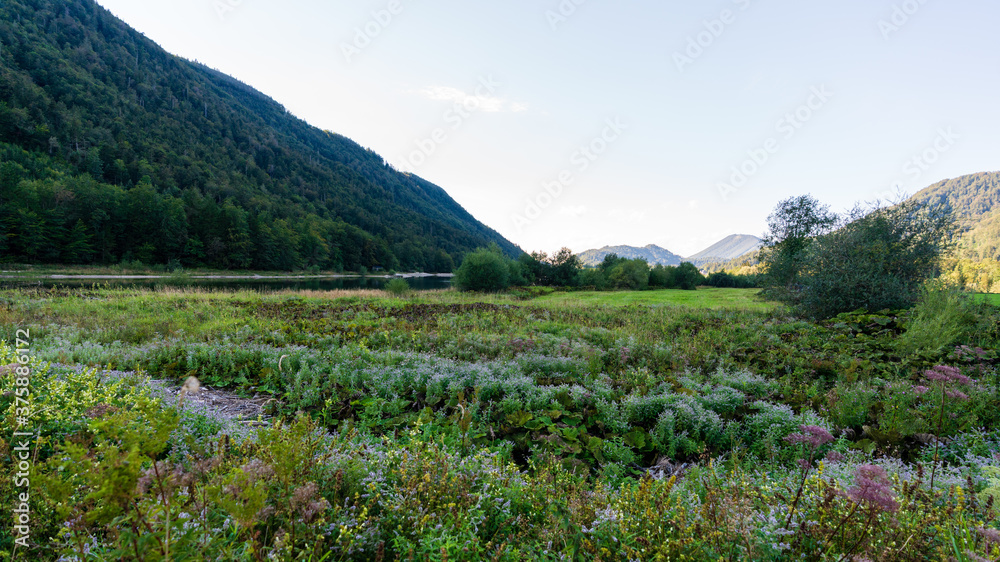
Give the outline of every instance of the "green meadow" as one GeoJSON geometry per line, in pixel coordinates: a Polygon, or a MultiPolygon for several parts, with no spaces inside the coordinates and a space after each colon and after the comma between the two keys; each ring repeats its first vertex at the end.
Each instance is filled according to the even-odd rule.
{"type": "MultiPolygon", "coordinates": [[[[914,311],[855,312],[821,322],[798,320],[751,289],[480,295],[447,291],[252,292],[163,287],[154,289],[19,289],[0,293],[3,388],[29,388],[30,421],[13,391],[0,396],[5,429],[33,432],[30,489],[32,557],[43,560],[598,560],[987,559],[999,557],[995,498],[1000,492],[1000,404],[997,350],[1000,310],[956,295],[939,298],[933,316],[914,311]],[[234,418],[202,397],[221,390],[263,406],[253,419],[234,418]],[[177,391],[192,376],[208,391],[177,391]]],[[[15,466],[2,466],[2,505],[15,505],[15,466]]],[[[5,529],[0,550],[16,557],[26,552],[5,529]]],[[[4,434],[0,453],[10,454],[16,442],[4,434]]]]}
{"type": "Polygon", "coordinates": [[[622,291],[618,292],[598,291],[558,292],[537,298],[532,302],[543,305],[568,306],[625,306],[632,305],[685,307],[699,309],[725,309],[767,311],[776,310],[777,303],[768,302],[759,297],[759,289],[734,289],[702,287],[695,291],[669,290],[637,291],[622,291]]]}

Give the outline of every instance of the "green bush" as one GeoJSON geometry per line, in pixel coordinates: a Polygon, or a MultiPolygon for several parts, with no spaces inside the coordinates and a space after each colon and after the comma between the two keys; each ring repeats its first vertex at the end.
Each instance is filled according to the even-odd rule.
{"type": "MultiPolygon", "coordinates": [[[[792,214],[787,221],[806,220],[799,230],[807,232],[803,240],[786,239],[773,245],[765,251],[763,260],[771,296],[794,306],[799,313],[813,318],[829,318],[841,313],[862,309],[870,311],[901,309],[913,306],[918,299],[923,284],[937,273],[940,260],[950,248],[956,224],[950,211],[908,202],[891,207],[868,210],[857,208],[849,213],[841,227],[829,233],[822,234],[826,219],[814,229],[815,213],[806,213],[805,220],[792,214]],[[786,252],[791,245],[799,249],[793,254],[786,252]]],[[[814,200],[809,205],[824,211],[814,200]]]]}
{"type": "Polygon", "coordinates": [[[969,336],[976,327],[977,320],[976,305],[968,294],[941,286],[931,286],[924,290],[916,306],[912,309],[905,333],[898,340],[899,349],[904,353],[931,356],[939,356],[956,343],[970,343],[961,341],[969,336]]]}
{"type": "Polygon", "coordinates": [[[618,289],[637,290],[643,290],[647,288],[649,284],[649,266],[645,260],[637,258],[632,260],[626,260],[619,263],[611,269],[608,275],[608,279],[611,286],[618,289]]]}
{"type": "Polygon", "coordinates": [[[405,296],[409,294],[411,289],[407,281],[402,278],[394,278],[386,283],[384,287],[385,291],[394,296],[399,297],[405,296]]]}
{"type": "Polygon", "coordinates": [[[510,286],[510,280],[511,266],[508,260],[497,247],[479,249],[466,255],[457,271],[453,279],[453,285],[461,291],[470,291],[493,292],[500,291],[510,286]]]}
{"type": "Polygon", "coordinates": [[[700,285],[704,283],[705,279],[696,266],[688,262],[684,262],[677,267],[673,273],[673,279],[670,288],[675,288],[685,290],[694,290],[700,285]]]}
{"type": "Polygon", "coordinates": [[[578,275],[578,285],[582,287],[592,288],[599,291],[605,290],[608,286],[608,280],[604,271],[598,268],[584,268],[578,275]]]}

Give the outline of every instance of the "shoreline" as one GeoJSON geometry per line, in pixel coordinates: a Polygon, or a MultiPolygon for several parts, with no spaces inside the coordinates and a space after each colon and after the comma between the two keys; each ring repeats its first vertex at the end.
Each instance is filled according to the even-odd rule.
{"type": "MultiPolygon", "coordinates": [[[[391,275],[384,274],[372,275],[346,274],[311,275],[197,275],[181,274],[180,277],[193,280],[275,280],[279,281],[288,280],[324,280],[347,279],[364,279],[368,278],[385,279],[400,278],[404,279],[423,278],[452,278],[454,274],[407,273],[391,275]]],[[[40,274],[9,272],[0,272],[0,279],[41,279],[64,280],[144,280],[173,279],[179,276],[167,274],[40,274]]]]}

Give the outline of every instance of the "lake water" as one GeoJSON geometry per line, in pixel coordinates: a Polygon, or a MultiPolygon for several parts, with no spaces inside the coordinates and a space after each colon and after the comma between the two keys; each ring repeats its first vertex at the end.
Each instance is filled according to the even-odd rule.
{"type": "MultiPolygon", "coordinates": [[[[146,278],[56,278],[48,277],[23,278],[5,277],[0,279],[0,288],[37,287],[68,287],[73,288],[98,286],[115,288],[126,287],[185,286],[222,290],[233,290],[246,289],[267,292],[286,290],[317,290],[321,291],[347,289],[381,289],[390,279],[378,277],[350,278],[279,278],[275,279],[246,277],[238,278],[175,278],[165,277],[152,279],[146,278]]],[[[413,290],[425,290],[446,289],[451,286],[451,277],[414,277],[405,279],[413,290]]]]}

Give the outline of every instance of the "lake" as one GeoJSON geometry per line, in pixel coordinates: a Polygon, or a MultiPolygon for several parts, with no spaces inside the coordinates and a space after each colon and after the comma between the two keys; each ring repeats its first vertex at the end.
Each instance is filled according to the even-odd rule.
{"type": "MultiPolygon", "coordinates": [[[[128,287],[183,286],[222,290],[237,290],[244,289],[265,292],[288,290],[316,290],[320,291],[350,289],[380,289],[392,278],[376,277],[310,277],[252,276],[248,277],[226,276],[185,276],[181,277],[161,276],[10,276],[0,277],[0,289],[30,287],[68,287],[73,288],[97,286],[115,288],[128,287]]],[[[427,290],[446,289],[451,286],[451,276],[408,277],[406,280],[413,290],[427,290]]]]}

